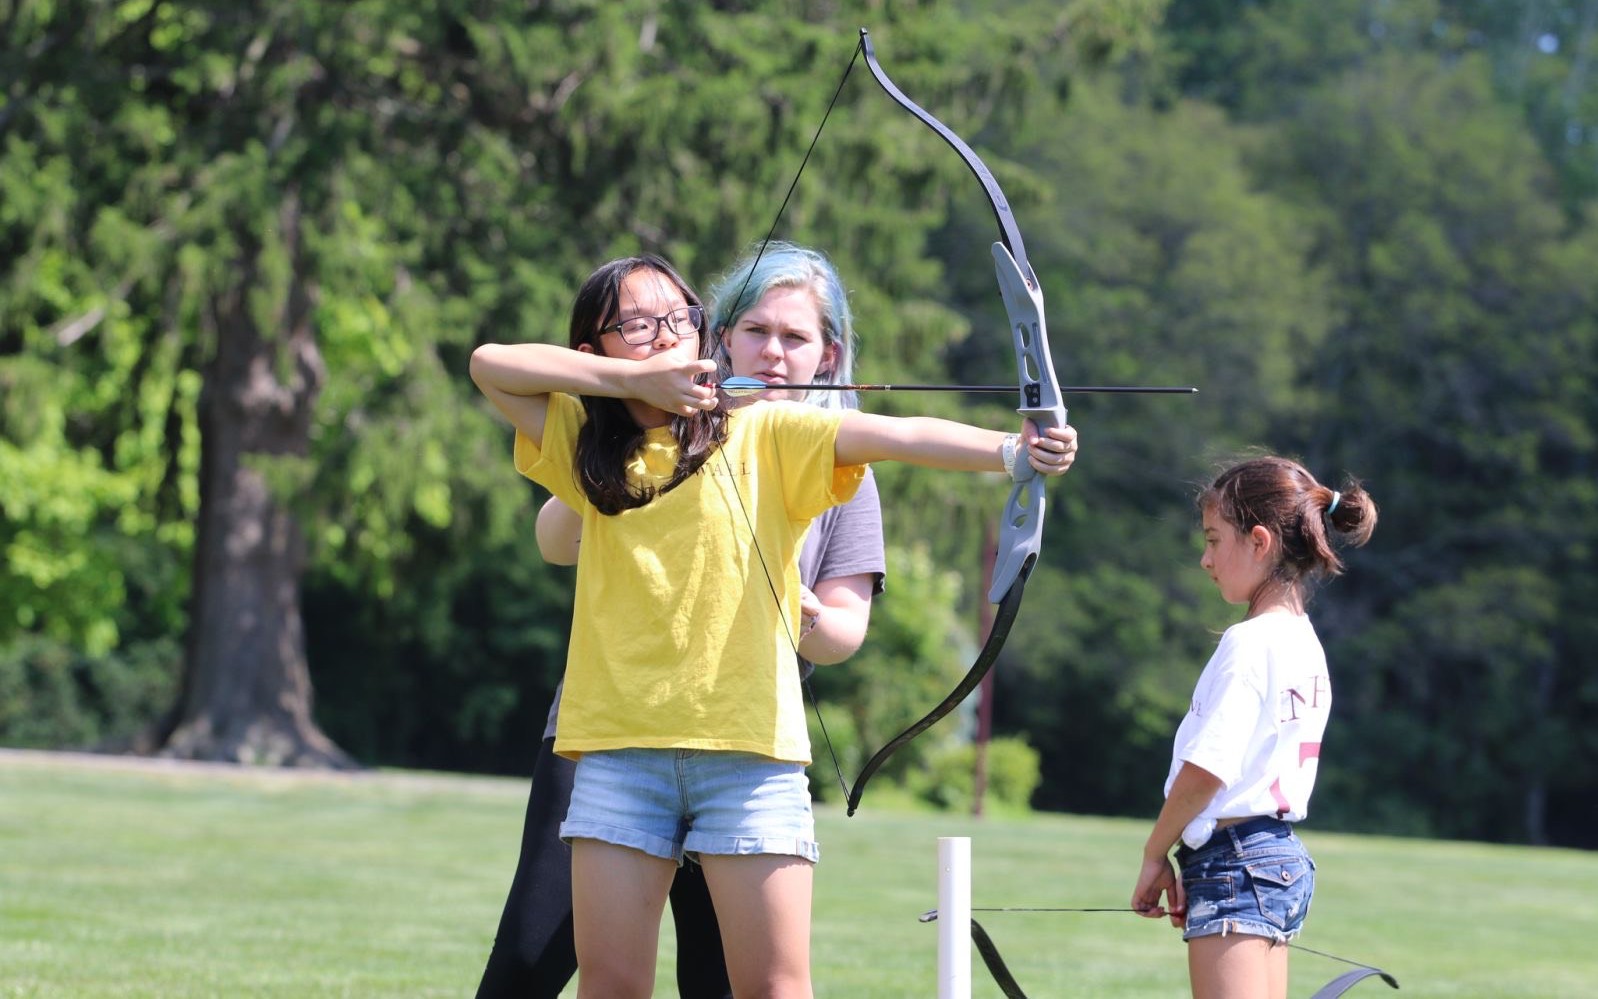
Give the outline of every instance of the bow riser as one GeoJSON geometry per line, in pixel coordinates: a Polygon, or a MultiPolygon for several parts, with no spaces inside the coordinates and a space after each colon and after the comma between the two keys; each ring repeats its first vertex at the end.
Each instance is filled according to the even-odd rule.
{"type": "MultiPolygon", "coordinates": [[[[1034,275],[1022,267],[1002,241],[992,247],[999,287],[1006,309],[1015,346],[1020,388],[1019,413],[1042,429],[1066,426],[1067,414],[1054,373],[1046,332],[1042,290],[1034,275]]],[[[990,602],[999,603],[1028,561],[1040,552],[1046,502],[1044,477],[1035,475],[1011,488],[1000,524],[999,551],[988,596],[990,602]]]]}

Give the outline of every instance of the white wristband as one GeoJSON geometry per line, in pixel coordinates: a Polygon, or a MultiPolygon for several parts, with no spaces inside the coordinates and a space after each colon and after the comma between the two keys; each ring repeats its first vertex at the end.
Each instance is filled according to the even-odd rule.
{"type": "Polygon", "coordinates": [[[1001,448],[1001,453],[1005,474],[1013,478],[1020,438],[1018,434],[1009,434],[1004,438],[1001,448]]]}

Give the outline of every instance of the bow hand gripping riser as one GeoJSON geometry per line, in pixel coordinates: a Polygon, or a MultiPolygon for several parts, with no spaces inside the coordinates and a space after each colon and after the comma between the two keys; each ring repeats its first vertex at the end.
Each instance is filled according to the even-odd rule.
{"type": "MultiPolygon", "coordinates": [[[[1028,266],[1024,272],[1004,242],[994,242],[992,249],[1000,292],[1005,305],[1016,352],[1021,398],[1018,413],[1036,424],[1040,430],[1066,426],[1068,416],[1058,386],[1048,344],[1041,287],[1028,266]]],[[[1022,572],[1029,573],[1041,547],[1046,498],[1044,477],[1035,475],[1012,486],[1000,524],[999,552],[988,597],[991,603],[999,603],[1022,572]]]]}

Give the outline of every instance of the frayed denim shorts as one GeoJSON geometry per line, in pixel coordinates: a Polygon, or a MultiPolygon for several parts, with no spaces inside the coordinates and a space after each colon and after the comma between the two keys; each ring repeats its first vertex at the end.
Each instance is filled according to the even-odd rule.
{"type": "Polygon", "coordinates": [[[819,859],[807,776],[803,765],[742,752],[665,749],[624,749],[584,753],[578,761],[569,811],[559,830],[562,840],[592,839],[630,848],[681,864],[685,856],[773,854],[798,856],[813,863],[819,859]]]}
{"type": "Polygon", "coordinates": [[[1220,829],[1199,849],[1180,847],[1174,855],[1180,867],[1187,907],[1184,940],[1212,935],[1233,933],[1262,936],[1277,942],[1288,942],[1300,932],[1313,894],[1315,864],[1289,823],[1266,815],[1220,829]]]}

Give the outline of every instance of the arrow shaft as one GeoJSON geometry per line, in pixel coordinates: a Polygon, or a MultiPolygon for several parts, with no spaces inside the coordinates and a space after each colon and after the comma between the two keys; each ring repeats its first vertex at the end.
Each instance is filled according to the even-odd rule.
{"type": "MultiPolygon", "coordinates": [[[[935,391],[985,393],[1016,393],[1019,387],[1012,385],[910,384],[797,384],[775,383],[762,385],[758,391],[773,390],[830,391],[935,391]]],[[[1196,387],[1168,386],[1061,386],[1061,393],[1150,394],[1192,394],[1198,391],[1196,387]]]]}

